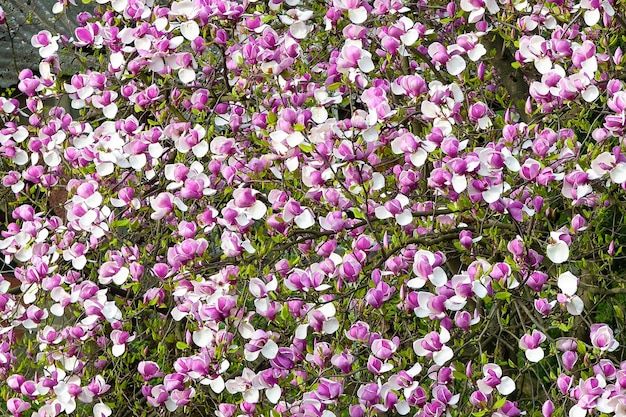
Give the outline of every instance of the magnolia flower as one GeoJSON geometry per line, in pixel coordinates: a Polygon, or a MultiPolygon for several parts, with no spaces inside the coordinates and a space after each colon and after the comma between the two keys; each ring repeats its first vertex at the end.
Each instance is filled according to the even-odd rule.
{"type": "Polygon", "coordinates": [[[39,53],[42,58],[48,58],[57,52],[59,47],[57,42],[61,37],[58,35],[54,36],[47,30],[43,30],[31,37],[31,42],[32,46],[39,49],[39,53]]]}
{"type": "Polygon", "coordinates": [[[592,324],[590,332],[590,339],[593,346],[603,351],[607,351],[611,352],[617,349],[619,343],[614,337],[613,330],[607,325],[603,323],[596,323],[592,324]]]}
{"type": "Polygon", "coordinates": [[[451,348],[445,344],[450,340],[450,334],[445,328],[441,328],[439,333],[432,331],[423,338],[414,341],[413,346],[414,352],[419,356],[423,356],[432,357],[436,364],[442,366],[448,361],[452,359],[454,354],[451,348]]]}
{"type": "Polygon", "coordinates": [[[376,218],[383,219],[394,217],[397,223],[401,226],[405,226],[411,223],[413,219],[412,213],[409,208],[405,208],[409,203],[409,199],[402,194],[398,194],[395,198],[385,203],[381,206],[375,208],[375,214],[376,218]]]}
{"type": "Polygon", "coordinates": [[[560,264],[568,260],[569,256],[569,245],[565,241],[560,238],[567,233],[562,232],[550,232],[550,240],[547,247],[546,252],[548,257],[552,262],[556,264],[560,264]]]}
{"type": "Polygon", "coordinates": [[[526,334],[521,337],[519,343],[520,348],[524,350],[526,358],[532,362],[539,362],[544,356],[544,351],[539,345],[546,340],[546,335],[534,329],[531,334],[526,334]]]}
{"type": "Polygon", "coordinates": [[[557,284],[562,293],[557,295],[557,299],[560,303],[565,304],[568,312],[573,315],[580,315],[584,309],[584,304],[581,298],[575,294],[577,290],[578,282],[578,278],[568,271],[567,272],[560,274],[558,279],[557,284]]]}
{"type": "Polygon", "coordinates": [[[308,314],[309,325],[316,331],[325,334],[332,334],[338,330],[340,326],[337,318],[335,317],[336,311],[334,304],[330,302],[317,309],[310,311],[308,314]]]}
{"type": "Polygon", "coordinates": [[[475,23],[481,20],[485,13],[485,6],[491,14],[497,13],[500,9],[498,5],[497,1],[493,0],[461,0],[460,7],[465,11],[470,13],[468,20],[468,23],[475,23]]]}
{"type": "Polygon", "coordinates": [[[233,379],[226,381],[226,390],[231,394],[242,393],[244,401],[255,404],[259,401],[259,389],[256,388],[253,383],[253,379],[255,379],[256,375],[253,371],[248,368],[244,368],[242,375],[233,379]]]}
{"type": "Polygon", "coordinates": [[[500,366],[496,364],[490,363],[483,366],[483,378],[477,381],[477,384],[480,391],[485,394],[491,394],[495,388],[501,395],[509,395],[516,389],[515,383],[509,376],[502,376],[502,370],[500,366]]]}

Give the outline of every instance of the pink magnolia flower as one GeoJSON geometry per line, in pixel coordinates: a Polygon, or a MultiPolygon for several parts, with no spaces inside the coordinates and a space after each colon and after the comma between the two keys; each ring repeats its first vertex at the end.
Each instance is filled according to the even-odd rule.
{"type": "Polygon", "coordinates": [[[230,394],[242,393],[244,401],[255,404],[259,401],[259,389],[253,384],[256,374],[252,370],[245,368],[242,373],[242,375],[233,379],[226,381],[226,389],[230,394]]]}
{"type": "Polygon", "coordinates": [[[607,351],[611,352],[615,350],[619,346],[619,342],[614,338],[613,330],[607,325],[603,323],[596,323],[591,325],[590,335],[590,339],[593,346],[603,351],[607,351]]]}
{"type": "Polygon", "coordinates": [[[59,35],[54,36],[47,30],[43,30],[31,37],[31,42],[32,46],[39,49],[39,53],[42,58],[48,58],[57,52],[59,47],[58,45],[59,35]]]}
{"type": "Polygon", "coordinates": [[[417,339],[413,344],[414,352],[419,356],[425,356],[433,358],[434,362],[438,365],[442,366],[453,357],[453,351],[449,346],[445,345],[450,339],[450,334],[445,328],[441,328],[439,333],[432,331],[423,338],[417,339]]]}
{"type": "Polygon", "coordinates": [[[491,394],[495,388],[501,395],[509,395],[516,389],[515,382],[508,376],[502,376],[502,370],[499,365],[490,363],[483,366],[483,379],[478,380],[477,384],[480,391],[486,394],[491,394]]]}
{"type": "Polygon", "coordinates": [[[7,408],[10,413],[15,417],[21,417],[22,413],[31,408],[31,404],[18,398],[12,398],[7,401],[7,408]]]}
{"type": "Polygon", "coordinates": [[[521,337],[519,341],[519,346],[524,352],[527,359],[532,362],[539,362],[544,356],[544,352],[540,345],[542,343],[546,340],[546,335],[539,331],[533,330],[531,334],[526,334],[521,337]]]}

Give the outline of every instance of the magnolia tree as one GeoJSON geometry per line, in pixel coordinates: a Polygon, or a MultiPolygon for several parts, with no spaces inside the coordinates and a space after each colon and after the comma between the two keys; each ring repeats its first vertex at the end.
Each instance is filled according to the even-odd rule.
{"type": "MultiPolygon", "coordinates": [[[[626,34],[622,0],[483,1],[241,0],[98,0],[92,13],[81,13],[74,33],[39,32],[31,41],[42,58],[37,71],[22,70],[15,98],[1,98],[0,165],[3,199],[10,202],[12,221],[1,229],[0,250],[15,274],[0,279],[0,410],[15,417],[204,415],[243,416],[544,416],[626,415],[626,369],[622,339],[626,278],[621,244],[626,238],[626,91],[622,52],[626,34]],[[65,73],[61,58],[80,64],[81,72],[65,73]]],[[[61,15],[73,2],[60,0],[53,9],[61,15]]]]}

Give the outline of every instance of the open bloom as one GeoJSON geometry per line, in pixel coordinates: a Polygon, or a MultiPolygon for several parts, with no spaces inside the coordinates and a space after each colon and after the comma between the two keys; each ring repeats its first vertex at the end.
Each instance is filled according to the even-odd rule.
{"type": "Polygon", "coordinates": [[[495,388],[501,395],[507,395],[511,393],[515,390],[515,383],[509,376],[502,376],[502,370],[500,366],[496,364],[490,363],[483,366],[483,378],[477,382],[480,391],[485,394],[491,394],[495,388]]]}
{"type": "Polygon", "coordinates": [[[524,351],[527,359],[532,362],[539,362],[544,356],[544,352],[540,345],[542,343],[546,340],[546,336],[541,331],[533,330],[531,334],[526,334],[521,337],[519,343],[520,348],[524,351]]]}
{"type": "Polygon", "coordinates": [[[451,348],[445,345],[450,339],[450,334],[445,328],[441,328],[440,333],[434,332],[434,331],[428,334],[423,338],[416,340],[413,344],[413,349],[418,356],[425,356],[432,357],[436,364],[442,366],[453,357],[453,352],[451,348]]]}
{"type": "Polygon", "coordinates": [[[596,323],[591,325],[590,338],[591,342],[594,347],[599,349],[602,351],[607,351],[611,352],[617,349],[619,343],[614,337],[613,331],[607,324],[601,323],[596,323]]]}

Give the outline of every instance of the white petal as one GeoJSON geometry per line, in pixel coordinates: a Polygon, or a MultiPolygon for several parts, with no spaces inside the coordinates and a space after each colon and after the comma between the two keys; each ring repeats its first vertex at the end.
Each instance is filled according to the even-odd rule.
{"type": "Polygon", "coordinates": [[[246,361],[251,362],[256,361],[259,356],[260,352],[261,351],[249,352],[248,350],[244,349],[244,358],[246,361]]]}
{"type": "Polygon", "coordinates": [[[549,72],[552,68],[552,62],[550,58],[548,57],[544,57],[542,58],[534,61],[535,66],[538,72],[542,74],[545,74],[549,72]]]}
{"type": "Polygon", "coordinates": [[[243,394],[244,401],[245,401],[249,403],[255,404],[258,402],[259,398],[259,391],[256,389],[249,389],[243,392],[243,394]]]}
{"type": "Polygon", "coordinates": [[[276,357],[278,350],[278,346],[273,340],[269,339],[266,343],[261,352],[265,358],[270,359],[272,359],[276,357]]]}
{"type": "Polygon", "coordinates": [[[323,333],[328,334],[332,334],[336,332],[339,328],[339,324],[338,320],[334,317],[333,317],[323,323],[322,329],[323,333]]]}
{"type": "Polygon", "coordinates": [[[366,142],[372,142],[377,141],[379,137],[377,127],[373,126],[361,132],[361,134],[363,138],[366,142]]]}
{"type": "Polygon", "coordinates": [[[429,118],[433,118],[437,117],[439,112],[441,111],[440,107],[435,104],[427,100],[422,102],[421,107],[421,113],[425,116],[429,118]]]}
{"type": "Polygon", "coordinates": [[[615,183],[620,184],[626,182],[626,164],[622,163],[619,163],[611,170],[610,175],[611,180],[615,183]]]}
{"type": "Polygon", "coordinates": [[[364,51],[364,54],[358,62],[359,69],[360,68],[364,73],[368,73],[372,71],[375,67],[371,58],[371,56],[367,55],[366,56],[364,51]]]}
{"type": "Polygon", "coordinates": [[[124,354],[125,350],[125,345],[118,345],[114,344],[112,348],[112,353],[114,357],[118,357],[124,354]]]}
{"type": "Polygon", "coordinates": [[[303,134],[300,132],[295,132],[291,134],[285,139],[287,140],[287,144],[292,147],[295,147],[299,145],[303,142],[305,138],[303,134]]]}
{"type": "Polygon", "coordinates": [[[306,209],[299,215],[295,217],[295,222],[298,227],[302,229],[306,229],[314,225],[315,223],[315,218],[311,210],[310,209],[306,209]]]}
{"type": "Polygon", "coordinates": [[[587,414],[587,410],[584,409],[578,405],[574,405],[574,406],[570,408],[569,415],[569,417],[585,417],[587,414]]]}
{"type": "Polygon", "coordinates": [[[567,244],[563,241],[559,240],[559,241],[553,244],[549,244],[547,248],[547,256],[552,262],[556,264],[560,264],[566,261],[569,257],[569,248],[567,244]]]}
{"type": "Polygon", "coordinates": [[[400,36],[400,39],[405,46],[410,46],[414,44],[418,39],[419,37],[419,32],[416,30],[412,29],[408,31],[405,34],[400,36]]]}
{"type": "Polygon", "coordinates": [[[93,210],[89,210],[88,212],[83,215],[79,221],[79,223],[80,227],[84,230],[86,230],[90,229],[93,223],[97,218],[97,213],[93,210]]]}
{"type": "Polygon", "coordinates": [[[126,282],[127,279],[130,273],[129,269],[126,267],[121,267],[119,271],[112,277],[112,281],[117,285],[121,285],[126,282]]]}
{"type": "Polygon", "coordinates": [[[220,375],[214,380],[209,383],[209,385],[214,392],[218,394],[222,392],[225,388],[225,384],[222,376],[220,375]]]}
{"type": "Polygon", "coordinates": [[[209,150],[209,146],[207,142],[203,140],[202,140],[192,148],[192,152],[196,157],[201,158],[205,156],[208,152],[209,150]]]}
{"type": "Polygon", "coordinates": [[[584,310],[584,304],[581,298],[577,296],[573,296],[575,297],[572,297],[569,303],[567,303],[566,307],[568,312],[573,315],[581,315],[584,310]]]}
{"type": "Polygon", "coordinates": [[[417,289],[421,288],[426,284],[426,280],[423,279],[419,277],[416,277],[411,279],[407,282],[407,286],[410,288],[417,289]]]}
{"type": "Polygon", "coordinates": [[[370,188],[374,191],[384,188],[385,184],[385,177],[381,174],[377,172],[375,172],[372,176],[372,188],[370,188]]]}
{"type": "Polygon", "coordinates": [[[327,303],[322,306],[317,310],[323,313],[324,317],[329,318],[334,317],[336,313],[336,309],[333,303],[331,302],[332,303],[327,303]]]}
{"type": "Polygon", "coordinates": [[[267,212],[267,208],[263,202],[259,200],[257,200],[249,209],[248,207],[248,212],[250,215],[252,219],[257,220],[263,218],[267,212]]]}
{"type": "Polygon", "coordinates": [[[82,270],[86,264],[87,262],[87,260],[85,256],[83,255],[72,260],[72,267],[78,270],[82,270]]]}
{"type": "Polygon", "coordinates": [[[419,340],[414,341],[413,345],[413,349],[415,353],[419,356],[424,356],[428,354],[428,351],[422,347],[421,343],[421,339],[417,339],[419,340]]]}
{"type": "Polygon", "coordinates": [[[440,334],[439,339],[440,337],[440,342],[445,343],[447,343],[450,339],[450,334],[448,330],[444,327],[443,326],[440,330],[440,334]]]}
{"type": "Polygon", "coordinates": [[[197,346],[202,348],[208,346],[212,342],[214,338],[213,331],[207,328],[203,328],[195,331],[192,336],[193,341],[197,346]]]}
{"type": "Polygon", "coordinates": [[[399,225],[401,226],[405,226],[411,223],[413,219],[411,211],[407,209],[406,208],[403,212],[396,216],[396,220],[399,225]]]}
{"type": "Polygon", "coordinates": [[[578,282],[578,278],[571,273],[572,272],[567,271],[567,272],[560,274],[557,284],[558,286],[565,295],[571,296],[575,294],[577,290],[578,282]]]}
{"type": "Polygon", "coordinates": [[[145,154],[140,154],[138,155],[133,155],[129,157],[129,162],[131,167],[136,170],[142,170],[146,164],[147,163],[147,159],[145,154]]]}
{"type": "Polygon", "coordinates": [[[505,165],[510,171],[514,172],[518,172],[521,168],[521,167],[518,160],[514,157],[510,156],[505,159],[505,165]]]}
{"type": "Polygon", "coordinates": [[[164,153],[164,149],[162,145],[159,143],[156,143],[149,145],[148,150],[149,153],[152,158],[159,158],[164,153]]]}
{"type": "Polygon", "coordinates": [[[28,154],[23,150],[21,149],[15,149],[16,153],[14,157],[12,159],[14,163],[21,166],[26,164],[29,160],[28,154]]]}
{"type": "Polygon", "coordinates": [[[200,33],[200,29],[198,23],[192,19],[181,24],[180,27],[181,34],[188,40],[192,41],[198,37],[200,33]]]}
{"type": "Polygon", "coordinates": [[[492,186],[489,190],[482,192],[482,196],[485,201],[486,202],[490,204],[498,200],[503,190],[503,186],[504,185],[500,184],[496,186],[492,186]]]}
{"type": "Polygon", "coordinates": [[[468,51],[468,55],[471,60],[475,62],[481,58],[481,57],[487,53],[486,48],[481,44],[477,44],[472,50],[468,51]]]}
{"type": "Polygon", "coordinates": [[[323,107],[312,107],[311,110],[312,116],[312,120],[317,123],[320,124],[324,122],[328,119],[328,114],[327,110],[323,107]]]}
{"type": "Polygon", "coordinates": [[[280,386],[276,384],[274,384],[274,385],[271,389],[266,389],[265,392],[266,396],[271,403],[276,404],[279,400],[282,394],[282,392],[280,386]]]}
{"type": "Polygon", "coordinates": [[[597,87],[594,85],[592,85],[583,90],[582,95],[584,100],[588,102],[592,102],[596,100],[597,99],[599,95],[599,91],[597,87]]]}
{"type": "Polygon", "coordinates": [[[93,208],[98,207],[102,204],[103,199],[102,195],[98,192],[94,192],[94,193],[84,200],[84,202],[89,208],[93,208]]]}
{"type": "Polygon", "coordinates": [[[348,13],[349,13],[349,18],[352,23],[356,24],[360,24],[366,21],[367,19],[367,11],[364,6],[362,6],[356,9],[350,9],[348,13]]]}
{"type": "Polygon", "coordinates": [[[242,323],[238,326],[238,330],[241,336],[245,339],[250,339],[252,336],[255,330],[253,326],[251,324],[247,323],[242,323]]]}
{"type": "Polygon", "coordinates": [[[96,170],[99,176],[104,177],[109,175],[114,172],[114,167],[113,163],[109,162],[103,162],[105,163],[100,163],[96,165],[96,170]]]}
{"type": "Polygon", "coordinates": [[[403,416],[409,413],[410,411],[410,407],[407,401],[405,400],[401,400],[403,401],[400,401],[395,404],[395,408],[399,415],[403,415],[403,416]]]}
{"type": "Polygon", "coordinates": [[[506,376],[502,378],[501,377],[501,382],[497,387],[498,391],[503,395],[507,395],[511,393],[515,390],[515,383],[510,377],[506,376]]]}
{"type": "Polygon", "coordinates": [[[444,270],[440,267],[435,267],[437,268],[434,268],[432,276],[430,278],[430,282],[438,288],[446,284],[448,280],[447,275],[444,270]]]}
{"type": "Polygon", "coordinates": [[[452,184],[453,188],[456,193],[461,193],[467,188],[468,182],[467,184],[467,179],[465,175],[454,175],[452,179],[452,184]]]}
{"type": "Polygon", "coordinates": [[[189,68],[180,68],[178,72],[178,76],[181,82],[186,84],[192,82],[196,79],[196,73],[193,69],[189,68]]]}
{"type": "Polygon", "coordinates": [[[525,350],[525,354],[526,358],[531,362],[536,363],[540,361],[544,358],[544,352],[542,348],[538,347],[534,349],[525,350]]]}
{"type": "Polygon", "coordinates": [[[488,295],[488,292],[486,288],[481,282],[477,281],[473,281],[472,285],[472,289],[475,294],[480,298],[483,298],[488,295]]]}
{"type": "Polygon", "coordinates": [[[597,9],[593,9],[595,10],[591,10],[585,11],[584,16],[585,23],[589,26],[592,26],[596,24],[600,19],[600,11],[597,9]]]}
{"type": "Polygon", "coordinates": [[[171,314],[175,321],[179,321],[186,317],[188,313],[180,311],[179,309],[175,308],[171,311],[171,314]]]}
{"type": "Polygon", "coordinates": [[[374,213],[377,219],[384,219],[391,218],[392,214],[383,206],[380,206],[375,208],[375,213],[374,213]]]}
{"type": "Polygon", "coordinates": [[[412,164],[417,168],[423,166],[426,161],[428,154],[425,150],[420,148],[415,152],[410,155],[410,159],[412,164]]]}
{"type": "Polygon", "coordinates": [[[115,103],[111,103],[103,108],[103,115],[109,119],[113,119],[116,116],[118,109],[117,105],[115,103]]]}
{"type": "Polygon", "coordinates": [[[464,71],[466,67],[466,63],[464,59],[459,55],[454,55],[446,64],[446,68],[449,74],[453,75],[457,75],[464,71]]]}
{"type": "Polygon", "coordinates": [[[309,31],[309,29],[304,21],[298,21],[290,25],[289,31],[292,37],[296,39],[304,39],[307,35],[309,31]]]}
{"type": "Polygon", "coordinates": [[[54,151],[49,151],[51,152],[45,152],[44,155],[44,161],[48,166],[52,167],[56,167],[60,165],[61,161],[61,159],[58,153],[54,151]]]}
{"type": "Polygon", "coordinates": [[[294,336],[298,339],[306,339],[307,335],[308,328],[308,324],[302,324],[297,327],[294,336]]]}
{"type": "Polygon", "coordinates": [[[441,350],[433,353],[433,359],[436,364],[442,366],[447,362],[453,358],[454,354],[451,348],[447,346],[443,346],[441,350]]]}
{"type": "Polygon", "coordinates": [[[285,161],[285,167],[291,172],[293,172],[298,168],[299,164],[299,158],[296,156],[289,158],[285,161]]]}
{"type": "Polygon", "coordinates": [[[115,52],[110,55],[110,63],[113,69],[118,69],[122,67],[125,62],[124,56],[122,52],[115,52]]]}
{"type": "Polygon", "coordinates": [[[55,304],[51,306],[50,311],[52,314],[58,317],[62,317],[64,314],[64,309],[62,305],[58,303],[55,303],[55,304]]]}

